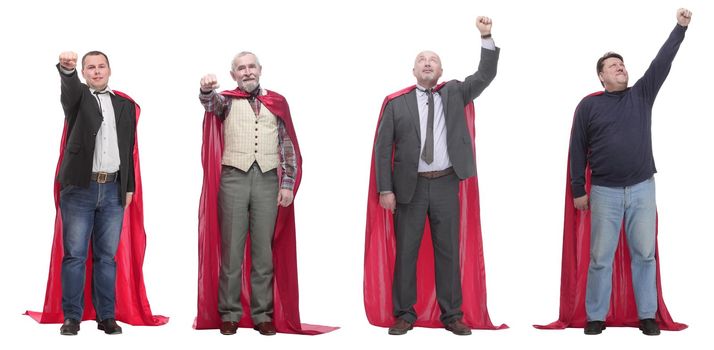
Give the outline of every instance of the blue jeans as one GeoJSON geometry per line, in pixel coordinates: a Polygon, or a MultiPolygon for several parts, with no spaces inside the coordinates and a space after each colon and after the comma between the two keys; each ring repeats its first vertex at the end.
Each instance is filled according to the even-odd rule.
{"type": "Polygon", "coordinates": [[[614,256],[617,247],[623,220],[631,261],[632,278],[639,319],[654,318],[657,308],[655,245],[656,237],[656,207],[654,178],[631,186],[614,188],[593,185],[590,193],[591,217],[591,246],[586,295],[586,309],[588,321],[605,321],[609,309],[612,284],[612,272],[614,256]]]}
{"type": "Polygon", "coordinates": [[[81,320],[83,313],[86,262],[90,238],[92,242],[93,259],[92,300],[99,320],[115,318],[115,286],[116,266],[115,257],[121,233],[124,211],[120,196],[120,187],[118,182],[99,184],[93,181],[88,188],[70,185],[62,189],[60,195],[60,205],[62,218],[64,254],[61,273],[62,287],[62,305],[65,318],[81,320]]]}

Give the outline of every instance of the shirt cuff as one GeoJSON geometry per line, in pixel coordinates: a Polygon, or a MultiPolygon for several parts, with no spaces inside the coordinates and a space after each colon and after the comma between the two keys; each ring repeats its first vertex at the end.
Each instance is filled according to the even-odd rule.
{"type": "Polygon", "coordinates": [[[489,37],[490,38],[481,39],[482,43],[482,48],[483,48],[494,51],[496,50],[496,46],[494,41],[493,38],[489,37]]]}
{"type": "Polygon", "coordinates": [[[294,179],[286,176],[282,178],[281,189],[286,189],[292,191],[293,191],[294,187],[294,179]]]}

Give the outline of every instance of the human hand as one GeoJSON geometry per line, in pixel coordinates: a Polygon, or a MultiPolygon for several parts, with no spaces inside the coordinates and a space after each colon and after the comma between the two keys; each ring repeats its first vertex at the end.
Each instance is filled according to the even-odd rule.
{"type": "Polygon", "coordinates": [[[481,34],[482,35],[486,35],[491,34],[492,22],[492,21],[489,17],[483,16],[478,16],[476,20],[476,25],[481,34]]]}
{"type": "Polygon", "coordinates": [[[67,52],[62,52],[59,56],[59,63],[60,65],[64,70],[71,71],[75,69],[78,58],[78,54],[75,52],[69,51],[65,51],[67,52]]]}
{"type": "Polygon", "coordinates": [[[126,201],[124,207],[125,210],[131,203],[133,198],[133,192],[127,192],[126,195],[126,201]]]}
{"type": "Polygon", "coordinates": [[[577,198],[574,198],[574,205],[576,209],[581,210],[588,210],[589,208],[589,203],[588,201],[589,199],[587,194],[577,198]]]}
{"type": "Polygon", "coordinates": [[[692,13],[689,9],[681,8],[677,10],[677,21],[680,26],[682,26],[687,27],[689,24],[691,20],[692,13]]]}
{"type": "Polygon", "coordinates": [[[290,205],[293,201],[294,195],[292,190],[284,189],[280,189],[278,194],[277,203],[278,206],[286,207],[290,205]]]}
{"type": "Polygon", "coordinates": [[[220,85],[218,84],[216,76],[213,74],[208,74],[203,77],[202,78],[200,82],[201,86],[201,90],[204,92],[209,92],[216,89],[220,87],[220,85]]]}
{"type": "Polygon", "coordinates": [[[395,196],[393,192],[388,192],[390,193],[381,193],[380,195],[379,202],[381,207],[394,213],[396,208],[396,200],[395,196]]]}

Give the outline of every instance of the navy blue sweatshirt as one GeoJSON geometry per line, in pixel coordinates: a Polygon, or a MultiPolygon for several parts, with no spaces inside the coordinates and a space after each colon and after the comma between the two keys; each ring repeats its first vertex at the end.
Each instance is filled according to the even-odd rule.
{"type": "Polygon", "coordinates": [[[631,87],[623,91],[615,92],[604,91],[602,94],[585,97],[579,104],[576,110],[570,144],[570,169],[572,190],[574,198],[585,196],[585,169],[588,162],[592,171],[592,185],[612,187],[623,187],[633,185],[649,179],[656,171],[652,148],[651,127],[652,108],[657,94],[668,74],[673,60],[685,35],[686,28],[677,24],[643,76],[631,87]]]}

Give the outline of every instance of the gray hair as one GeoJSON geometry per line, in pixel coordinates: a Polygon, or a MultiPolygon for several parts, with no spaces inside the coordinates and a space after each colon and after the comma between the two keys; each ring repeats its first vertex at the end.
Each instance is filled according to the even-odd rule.
{"type": "Polygon", "coordinates": [[[260,67],[262,67],[258,58],[255,54],[249,51],[243,51],[234,56],[234,57],[231,64],[231,70],[234,71],[235,71],[236,67],[236,63],[235,63],[237,59],[243,56],[249,55],[253,55],[254,56],[256,60],[256,64],[260,67]]]}

